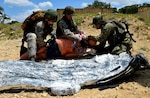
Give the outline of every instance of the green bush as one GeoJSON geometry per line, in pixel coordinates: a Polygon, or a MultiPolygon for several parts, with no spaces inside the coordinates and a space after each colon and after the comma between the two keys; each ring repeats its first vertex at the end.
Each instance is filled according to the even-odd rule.
{"type": "Polygon", "coordinates": [[[15,23],[13,24],[0,24],[0,33],[1,31],[0,36],[0,40],[9,39],[16,39],[22,37],[23,33],[23,32],[21,28],[21,23],[15,23]]]}

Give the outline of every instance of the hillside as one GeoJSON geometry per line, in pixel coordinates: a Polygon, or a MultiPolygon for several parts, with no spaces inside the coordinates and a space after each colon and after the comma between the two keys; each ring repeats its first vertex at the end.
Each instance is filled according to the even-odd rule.
{"type": "MultiPolygon", "coordinates": [[[[107,85],[90,88],[87,88],[83,89],[78,93],[72,96],[62,96],[61,98],[150,98],[150,70],[146,69],[148,70],[142,70],[138,71],[130,77],[128,79],[122,80],[117,83],[115,83],[112,85],[107,85]]],[[[114,18],[118,20],[127,20],[130,25],[129,29],[132,34],[133,32],[134,36],[133,37],[137,42],[133,44],[132,54],[134,55],[138,53],[144,53],[144,54],[148,59],[150,62],[150,26],[146,25],[147,24],[143,22],[141,18],[135,15],[129,15],[115,14],[112,14],[108,15],[104,15],[104,19],[112,19],[114,18]]],[[[17,24],[1,25],[0,23],[0,60],[5,60],[18,58],[19,56],[19,51],[20,49],[22,32],[20,27],[21,23],[15,23],[17,24]]],[[[14,93],[12,92],[1,92],[0,94],[0,98],[56,98],[60,98],[59,96],[50,96],[48,92],[41,90],[38,89],[38,88],[30,90],[27,90],[32,88],[22,86],[18,86],[18,88],[27,88],[24,90],[18,91],[14,93]]],[[[87,35],[99,35],[100,30],[94,29],[92,23],[91,25],[93,15],[76,15],[75,18],[79,26],[79,29],[83,30],[87,35]]]]}

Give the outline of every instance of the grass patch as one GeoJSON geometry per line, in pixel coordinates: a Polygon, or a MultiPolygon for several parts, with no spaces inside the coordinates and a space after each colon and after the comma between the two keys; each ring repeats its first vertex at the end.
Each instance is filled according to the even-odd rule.
{"type": "Polygon", "coordinates": [[[81,23],[84,23],[84,19],[88,18],[86,17],[91,17],[95,16],[95,14],[91,14],[87,13],[88,14],[75,14],[74,17],[73,17],[77,25],[81,25],[81,23]]]}
{"type": "Polygon", "coordinates": [[[2,40],[6,39],[4,40],[9,39],[16,39],[22,37],[23,33],[23,32],[21,28],[21,23],[15,23],[13,24],[0,24],[0,40],[2,40]]]}
{"type": "Polygon", "coordinates": [[[150,51],[150,49],[146,46],[142,47],[139,49],[147,52],[150,51]]]}
{"type": "Polygon", "coordinates": [[[150,26],[150,10],[146,10],[148,11],[141,12],[136,15],[138,15],[140,20],[143,20],[146,24],[150,26]]]}

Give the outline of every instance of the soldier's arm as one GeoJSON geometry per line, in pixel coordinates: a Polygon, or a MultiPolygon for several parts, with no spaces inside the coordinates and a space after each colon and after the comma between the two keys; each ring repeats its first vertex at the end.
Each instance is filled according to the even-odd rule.
{"type": "Polygon", "coordinates": [[[111,34],[112,33],[114,32],[115,28],[115,26],[111,23],[107,23],[101,30],[101,34],[99,36],[97,40],[101,43],[102,41],[102,43],[106,41],[107,39],[111,34]]]}
{"type": "Polygon", "coordinates": [[[63,35],[68,38],[76,40],[80,40],[80,38],[76,36],[75,36],[74,32],[71,32],[69,28],[68,30],[68,27],[65,22],[61,21],[60,21],[58,25],[61,30],[64,34],[63,35]]]}
{"type": "Polygon", "coordinates": [[[44,38],[41,36],[44,34],[43,30],[44,26],[43,28],[44,24],[43,26],[42,22],[40,22],[36,24],[35,28],[35,32],[37,36],[37,43],[39,47],[46,45],[45,41],[44,43],[44,38]]]}

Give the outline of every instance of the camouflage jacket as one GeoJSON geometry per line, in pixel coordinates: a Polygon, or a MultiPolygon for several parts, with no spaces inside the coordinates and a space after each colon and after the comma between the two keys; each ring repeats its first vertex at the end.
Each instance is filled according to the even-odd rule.
{"type": "Polygon", "coordinates": [[[40,48],[40,46],[44,46],[45,44],[44,39],[46,39],[46,38],[49,33],[50,35],[53,30],[53,27],[51,26],[49,26],[43,23],[45,22],[41,21],[40,22],[37,22],[36,26],[35,24],[35,33],[37,37],[37,41],[36,39],[37,43],[37,44],[40,48]]]}
{"type": "Polygon", "coordinates": [[[72,20],[68,20],[64,15],[57,23],[57,25],[56,34],[57,38],[64,37],[62,38],[67,38],[76,40],[80,39],[78,37],[73,34],[75,33],[79,33],[79,31],[76,24],[75,23],[73,19],[72,20]]]}
{"type": "Polygon", "coordinates": [[[132,42],[129,34],[128,33],[124,33],[125,31],[117,26],[116,24],[109,22],[105,24],[104,24],[101,29],[101,34],[100,35],[96,37],[97,41],[98,41],[102,44],[103,44],[107,43],[105,42],[108,41],[109,46],[114,47],[118,44],[131,45],[131,41],[132,42]]]}

